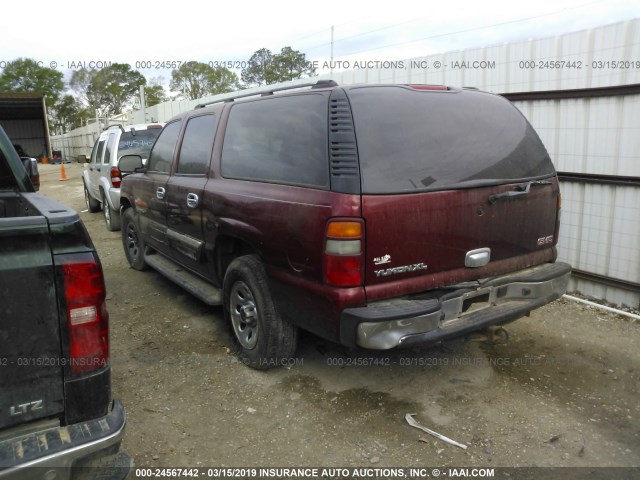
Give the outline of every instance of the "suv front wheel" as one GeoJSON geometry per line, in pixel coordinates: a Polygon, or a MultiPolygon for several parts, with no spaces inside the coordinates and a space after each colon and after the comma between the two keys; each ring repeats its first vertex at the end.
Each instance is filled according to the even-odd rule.
{"type": "Polygon", "coordinates": [[[237,347],[237,353],[243,363],[258,370],[266,370],[281,365],[295,353],[297,342],[297,329],[278,314],[271,298],[266,274],[263,264],[256,255],[247,255],[235,259],[229,266],[225,275],[223,285],[225,318],[230,322],[237,347]]]}
{"type": "Polygon", "coordinates": [[[129,208],[123,212],[122,219],[122,241],[126,257],[131,267],[137,270],[145,270],[147,267],[144,257],[145,249],[145,245],[140,233],[135,217],[133,208],[129,208]]]}

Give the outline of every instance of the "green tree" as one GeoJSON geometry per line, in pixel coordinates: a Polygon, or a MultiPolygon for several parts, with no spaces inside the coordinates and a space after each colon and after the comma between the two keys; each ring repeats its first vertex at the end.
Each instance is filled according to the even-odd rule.
{"type": "Polygon", "coordinates": [[[263,48],[256,51],[251,57],[246,68],[242,70],[241,77],[246,87],[267,85],[316,75],[315,70],[306,60],[306,55],[288,46],[281,49],[280,53],[274,55],[270,50],[263,48]]]}
{"type": "Polygon", "coordinates": [[[237,75],[227,69],[222,67],[214,68],[207,64],[199,62],[192,61],[181,64],[180,68],[172,71],[172,78],[170,82],[170,87],[172,91],[178,92],[187,99],[197,99],[206,96],[229,92],[238,88],[238,80],[237,75]]]}
{"type": "Polygon", "coordinates": [[[87,89],[87,96],[90,108],[98,110],[100,115],[113,114],[121,114],[124,108],[131,105],[132,99],[137,95],[140,86],[146,85],[146,80],[144,76],[137,71],[131,69],[128,64],[121,64],[115,63],[110,66],[98,71],[92,79],[90,84],[87,89]]]}
{"type": "Polygon", "coordinates": [[[209,78],[208,94],[212,95],[231,92],[239,89],[239,80],[236,74],[228,69],[223,67],[218,67],[213,69],[209,78]]]}
{"type": "Polygon", "coordinates": [[[85,105],[89,105],[88,96],[88,90],[91,83],[98,71],[94,69],[90,70],[84,68],[73,71],[73,72],[69,81],[69,87],[74,91],[76,95],[85,105]]]}
{"type": "Polygon", "coordinates": [[[145,94],[146,106],[150,107],[166,101],[167,101],[167,96],[162,85],[151,85],[145,87],[145,94]]]}
{"type": "Polygon", "coordinates": [[[281,52],[273,57],[272,63],[273,83],[288,81],[305,77],[311,77],[316,75],[315,70],[306,59],[306,55],[287,46],[282,48],[281,52]]]}
{"type": "Polygon", "coordinates": [[[45,101],[48,108],[55,104],[64,88],[63,77],[62,73],[50,68],[41,66],[36,61],[26,58],[19,58],[7,64],[0,76],[0,91],[11,92],[26,92],[41,93],[46,96],[45,101]]]}
{"type": "Polygon", "coordinates": [[[56,132],[60,129],[65,132],[81,126],[91,116],[91,112],[86,108],[72,95],[64,95],[50,110],[50,122],[54,127],[56,132]]]}
{"type": "Polygon", "coordinates": [[[274,83],[273,66],[273,55],[271,51],[265,48],[262,48],[253,53],[247,64],[246,68],[241,71],[241,78],[246,87],[268,85],[266,84],[274,83]]]}

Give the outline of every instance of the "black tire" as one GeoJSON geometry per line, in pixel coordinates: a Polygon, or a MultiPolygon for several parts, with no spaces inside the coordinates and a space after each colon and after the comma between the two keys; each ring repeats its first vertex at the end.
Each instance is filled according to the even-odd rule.
{"type": "Polygon", "coordinates": [[[269,290],[267,277],[262,263],[256,255],[248,255],[237,258],[229,265],[224,278],[223,289],[225,317],[231,326],[239,357],[244,364],[259,370],[266,370],[283,364],[294,355],[297,345],[297,328],[281,317],[276,310],[269,290]]]}
{"type": "Polygon", "coordinates": [[[86,186],[83,181],[84,189],[85,203],[86,203],[88,211],[91,213],[95,213],[99,211],[100,209],[100,202],[92,197],[91,197],[86,186]]]}
{"type": "Polygon", "coordinates": [[[110,208],[106,195],[102,190],[102,199],[103,217],[105,221],[106,228],[110,231],[117,231],[121,229],[121,220],[119,212],[110,208]]]}
{"type": "Polygon", "coordinates": [[[142,239],[138,225],[136,221],[133,208],[129,208],[122,214],[122,241],[125,255],[129,263],[132,268],[140,271],[148,268],[144,258],[145,248],[144,240],[142,239]]]}

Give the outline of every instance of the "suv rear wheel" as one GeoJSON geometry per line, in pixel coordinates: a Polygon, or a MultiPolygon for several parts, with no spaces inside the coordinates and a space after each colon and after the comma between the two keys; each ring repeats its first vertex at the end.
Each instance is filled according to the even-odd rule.
{"type": "Polygon", "coordinates": [[[145,270],[147,267],[144,257],[145,245],[136,222],[133,209],[129,208],[122,214],[122,240],[125,254],[130,265],[133,269],[140,270],[145,270]]]}
{"type": "Polygon", "coordinates": [[[118,212],[110,208],[104,191],[102,191],[102,205],[104,218],[106,226],[109,231],[115,231],[120,230],[121,226],[121,220],[120,216],[118,212]]]}
{"type": "Polygon", "coordinates": [[[84,186],[84,190],[85,202],[90,213],[95,213],[99,211],[100,209],[100,202],[96,200],[90,195],[86,186],[85,184],[84,186]]]}
{"type": "Polygon", "coordinates": [[[233,331],[237,347],[237,353],[243,363],[258,370],[265,370],[281,365],[284,360],[290,358],[295,352],[297,344],[297,329],[278,314],[271,298],[264,266],[256,255],[247,255],[235,259],[229,266],[225,275],[223,284],[225,317],[229,321],[233,331]]]}

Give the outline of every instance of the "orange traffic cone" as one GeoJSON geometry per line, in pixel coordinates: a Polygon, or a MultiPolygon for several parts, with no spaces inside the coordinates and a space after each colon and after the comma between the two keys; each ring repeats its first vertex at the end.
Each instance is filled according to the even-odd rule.
{"type": "Polygon", "coordinates": [[[61,176],[60,181],[66,181],[69,179],[67,178],[65,170],[64,165],[65,164],[61,163],[61,176]]]}

